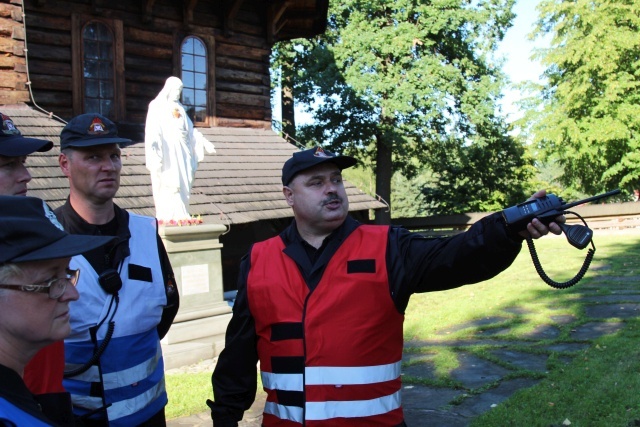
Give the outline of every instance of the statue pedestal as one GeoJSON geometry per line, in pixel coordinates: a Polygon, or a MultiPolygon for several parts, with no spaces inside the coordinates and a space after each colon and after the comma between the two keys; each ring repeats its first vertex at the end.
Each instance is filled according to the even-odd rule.
{"type": "Polygon", "coordinates": [[[218,355],[224,347],[224,335],[232,312],[231,308],[223,298],[223,292],[220,235],[226,231],[226,227],[221,225],[194,225],[190,226],[159,226],[159,232],[169,256],[180,295],[180,308],[171,328],[162,341],[165,369],[169,369],[192,364],[204,359],[209,359],[218,355]]]}

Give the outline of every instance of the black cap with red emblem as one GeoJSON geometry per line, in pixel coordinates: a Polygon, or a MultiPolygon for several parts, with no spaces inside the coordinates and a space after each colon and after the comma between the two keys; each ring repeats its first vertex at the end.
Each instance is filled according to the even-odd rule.
{"type": "Polygon", "coordinates": [[[357,164],[357,160],[353,157],[347,156],[338,156],[320,147],[313,148],[294,153],[291,158],[286,161],[282,170],[282,182],[284,186],[288,185],[297,173],[326,162],[330,162],[335,164],[342,170],[348,168],[357,164]]]}
{"type": "Polygon", "coordinates": [[[87,113],[77,116],[70,120],[63,129],[60,136],[60,146],[61,150],[68,148],[85,147],[115,143],[122,147],[130,145],[134,142],[129,139],[118,137],[117,128],[115,124],[107,118],[97,113],[87,113]]]}

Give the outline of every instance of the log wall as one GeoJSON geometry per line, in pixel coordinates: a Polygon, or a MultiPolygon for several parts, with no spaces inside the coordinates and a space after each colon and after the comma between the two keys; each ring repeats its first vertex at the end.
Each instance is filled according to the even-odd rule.
{"type": "MultiPolygon", "coordinates": [[[[123,30],[124,70],[122,78],[124,113],[118,123],[133,125],[144,125],[148,104],[158,94],[168,76],[179,75],[179,44],[185,35],[194,35],[213,41],[208,53],[214,55],[213,62],[214,90],[209,89],[210,125],[269,127],[271,119],[269,65],[270,46],[267,40],[267,15],[265,2],[261,0],[244,0],[235,18],[232,33],[225,34],[221,9],[219,0],[199,0],[191,12],[186,10],[184,1],[158,0],[154,2],[126,0],[25,0],[26,42],[28,46],[28,62],[35,104],[67,120],[80,112],[73,108],[74,91],[73,56],[72,14],[122,21],[123,30]],[[152,4],[151,9],[145,10],[147,4],[152,4]]],[[[24,39],[19,0],[0,0],[0,52],[4,56],[0,62],[0,103],[6,104],[29,101],[25,83],[27,79],[24,52],[24,39]]]]}

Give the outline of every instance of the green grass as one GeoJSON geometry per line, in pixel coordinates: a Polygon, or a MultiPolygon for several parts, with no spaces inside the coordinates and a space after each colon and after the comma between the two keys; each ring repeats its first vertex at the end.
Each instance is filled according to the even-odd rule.
{"type": "MultiPolygon", "coordinates": [[[[526,245],[513,265],[492,280],[447,291],[413,295],[407,311],[405,322],[405,341],[412,345],[404,351],[422,356],[406,364],[427,363],[433,367],[434,377],[403,377],[406,384],[420,384],[438,387],[463,387],[450,377],[450,372],[458,366],[457,352],[464,350],[494,363],[503,363],[491,356],[492,345],[470,345],[461,349],[454,346],[430,345],[434,340],[485,339],[494,328],[503,331],[499,336],[501,342],[512,342],[511,349],[548,355],[547,371],[542,373],[510,368],[509,378],[527,377],[541,379],[536,386],[520,391],[493,409],[474,420],[473,427],[518,426],[560,427],[568,419],[572,427],[627,426],[640,425],[640,400],[636,397],[640,386],[640,320],[626,320],[622,331],[599,339],[590,347],[577,353],[556,353],[543,349],[551,344],[576,342],[570,338],[571,330],[591,320],[585,314],[586,306],[593,303],[581,298],[592,295],[606,295],[614,291],[639,291],[640,284],[640,235],[599,236],[594,237],[597,250],[590,269],[583,280],[574,287],[563,290],[552,289],[539,278],[532,264],[526,245]],[[543,340],[527,338],[527,333],[552,324],[561,331],[556,338],[543,340]],[[551,316],[572,316],[573,320],[566,324],[554,324],[551,316]],[[502,319],[497,325],[493,322],[483,325],[482,318],[498,317],[502,319]],[[461,329],[455,327],[462,324],[469,326],[461,329]]],[[[205,400],[211,397],[210,373],[167,376],[168,398],[167,419],[207,411],[205,400]]],[[[539,257],[546,273],[556,281],[566,281],[579,270],[586,252],[575,249],[561,236],[536,241],[539,257]]],[[[484,389],[468,389],[464,393],[471,397],[484,389]]]]}
{"type": "Polygon", "coordinates": [[[166,408],[166,418],[171,419],[190,415],[208,411],[209,409],[206,403],[206,399],[213,399],[213,395],[211,383],[211,372],[201,372],[203,373],[183,374],[176,374],[166,375],[166,387],[169,398],[169,402],[166,408]]]}

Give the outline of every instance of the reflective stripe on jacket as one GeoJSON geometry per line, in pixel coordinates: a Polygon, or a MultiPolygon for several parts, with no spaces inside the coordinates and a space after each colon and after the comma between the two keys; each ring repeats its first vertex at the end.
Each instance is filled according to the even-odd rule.
{"type": "Polygon", "coordinates": [[[390,294],[385,257],[388,234],[388,227],[362,225],[348,236],[329,262],[318,285],[310,292],[295,262],[284,253],[284,245],[280,236],[254,245],[251,254],[251,266],[246,287],[250,309],[255,321],[262,380],[267,396],[263,420],[264,427],[293,425],[320,426],[394,426],[402,423],[400,366],[402,354],[404,316],[397,311],[390,294]]]}
{"type": "MultiPolygon", "coordinates": [[[[64,380],[64,386],[71,394],[75,412],[80,415],[103,407],[102,390],[106,404],[111,404],[107,410],[110,426],[137,425],[145,421],[162,409],[167,402],[164,380],[164,367],[161,347],[156,327],[160,321],[166,298],[162,272],[158,256],[156,222],[154,218],[129,214],[129,226],[131,237],[128,243],[131,255],[118,267],[123,284],[119,293],[119,302],[116,314],[113,320],[115,324],[112,337],[100,359],[99,366],[95,365],[82,374],[64,380]]],[[[98,285],[98,275],[83,256],[72,257],[71,268],[81,268],[81,272],[78,288],[81,298],[71,304],[71,334],[65,341],[65,370],[69,371],[79,367],[89,360],[95,348],[88,331],[106,316],[107,320],[97,331],[98,346],[102,343],[106,335],[108,322],[115,307],[115,301],[109,312],[112,297],[98,285]]]]}

